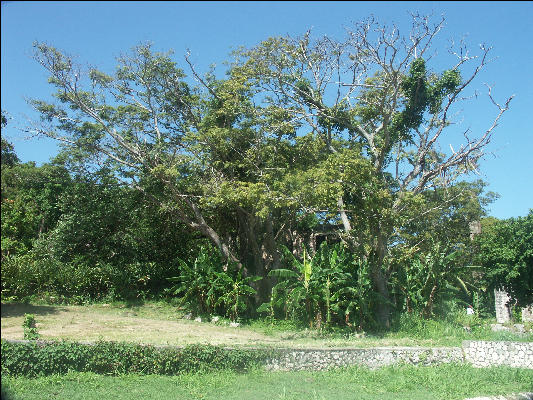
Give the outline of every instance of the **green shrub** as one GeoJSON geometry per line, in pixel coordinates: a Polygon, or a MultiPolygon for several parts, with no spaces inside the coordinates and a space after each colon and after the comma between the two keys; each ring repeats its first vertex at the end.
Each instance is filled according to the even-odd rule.
{"type": "Polygon", "coordinates": [[[166,278],[173,286],[166,291],[171,295],[178,295],[182,297],[177,306],[186,308],[194,314],[218,314],[227,316],[234,321],[246,313],[248,300],[257,292],[250,284],[262,278],[255,276],[244,277],[236,265],[229,263],[224,270],[224,264],[216,249],[211,246],[202,246],[194,262],[189,263],[179,259],[181,271],[179,276],[166,278]]]}
{"type": "Polygon", "coordinates": [[[126,300],[137,298],[146,299],[160,294],[166,287],[170,287],[167,277],[174,275],[179,270],[176,265],[162,265],[151,262],[136,262],[119,266],[108,263],[93,263],[79,256],[68,262],[62,262],[52,257],[41,257],[29,252],[29,254],[3,257],[1,273],[2,299],[21,300],[30,297],[51,297],[61,298],[70,303],[80,303],[90,299],[95,300],[103,299],[126,300]]]}
{"type": "Polygon", "coordinates": [[[30,295],[44,291],[49,285],[50,280],[56,276],[58,268],[53,262],[46,262],[38,263],[30,254],[20,255],[4,257],[2,261],[1,275],[2,295],[3,298],[10,297],[17,299],[21,299],[30,295]]]}
{"type": "Polygon", "coordinates": [[[3,385],[3,382],[1,386],[1,391],[0,398],[3,400],[11,400],[15,399],[15,398],[10,388],[7,387],[3,385]]]}
{"type": "Polygon", "coordinates": [[[226,369],[241,371],[260,364],[272,353],[267,351],[227,349],[220,347],[208,345],[192,345],[181,348],[158,347],[145,345],[111,342],[98,342],[94,344],[85,344],[65,341],[61,342],[10,342],[1,340],[1,356],[2,374],[30,376],[31,377],[66,373],[70,371],[87,372],[113,375],[130,373],[147,374],[174,375],[186,372],[205,372],[226,369]]]}
{"type": "Polygon", "coordinates": [[[34,340],[38,339],[40,335],[39,334],[37,330],[36,325],[35,316],[32,314],[25,314],[23,323],[24,339],[27,340],[34,340]]]}

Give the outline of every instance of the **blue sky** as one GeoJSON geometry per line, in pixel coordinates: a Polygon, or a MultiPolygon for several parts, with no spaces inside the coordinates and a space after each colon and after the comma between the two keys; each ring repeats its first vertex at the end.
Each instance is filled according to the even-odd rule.
{"type": "MultiPolygon", "coordinates": [[[[481,178],[489,183],[488,189],[498,193],[502,197],[490,206],[490,214],[499,218],[525,216],[533,205],[533,126],[531,120],[533,109],[533,2],[264,2],[30,2],[8,1],[1,4],[1,108],[13,117],[2,135],[15,145],[15,149],[22,161],[46,162],[58,151],[54,143],[43,139],[26,140],[16,127],[24,125],[24,120],[35,117],[24,98],[50,98],[51,88],[46,82],[47,75],[31,58],[32,42],[43,41],[78,57],[80,62],[94,65],[107,72],[113,72],[115,65],[115,57],[142,42],[152,41],[158,51],[173,49],[177,60],[182,60],[187,48],[191,50],[192,59],[200,70],[206,70],[211,63],[221,66],[231,50],[241,46],[252,46],[269,37],[288,34],[299,35],[311,28],[315,36],[326,35],[342,40],[346,28],[372,14],[382,23],[396,23],[402,32],[407,33],[410,11],[446,17],[446,26],[439,36],[436,49],[444,53],[447,40],[464,38],[473,50],[482,42],[494,46],[493,55],[498,57],[483,72],[474,86],[483,92],[485,82],[494,86],[493,93],[501,102],[514,93],[511,108],[504,116],[487,150],[490,154],[481,162],[481,178]]],[[[465,110],[462,124],[479,131],[489,126],[494,111],[485,97],[477,104],[465,110]]]]}

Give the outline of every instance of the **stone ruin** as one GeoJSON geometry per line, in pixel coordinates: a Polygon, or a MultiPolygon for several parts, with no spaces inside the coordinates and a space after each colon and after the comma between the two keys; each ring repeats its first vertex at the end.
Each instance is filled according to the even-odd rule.
{"type": "Polygon", "coordinates": [[[506,323],[510,322],[511,318],[511,308],[509,303],[510,299],[508,293],[503,290],[499,289],[495,289],[494,292],[496,317],[497,323],[506,323]]]}
{"type": "Polygon", "coordinates": [[[522,322],[533,322],[533,305],[529,305],[529,306],[522,309],[522,322]]]}
{"type": "MultiPolygon", "coordinates": [[[[510,297],[506,291],[502,289],[494,289],[496,319],[498,324],[504,324],[510,322],[512,318],[511,311],[510,297]]],[[[473,221],[469,223],[470,235],[470,239],[472,240],[482,232],[481,221],[473,221]]],[[[522,322],[533,322],[533,303],[527,307],[522,308],[522,322]]]]}
{"type": "MultiPolygon", "coordinates": [[[[495,304],[496,318],[498,324],[504,324],[510,322],[512,318],[511,315],[511,308],[510,301],[511,299],[507,292],[501,289],[494,289],[495,304]]],[[[529,305],[528,307],[522,308],[522,322],[533,322],[533,305],[529,305]]]]}

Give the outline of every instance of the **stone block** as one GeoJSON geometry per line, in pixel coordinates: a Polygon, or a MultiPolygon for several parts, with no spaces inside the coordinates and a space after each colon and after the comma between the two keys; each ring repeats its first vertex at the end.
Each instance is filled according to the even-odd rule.
{"type": "Polygon", "coordinates": [[[522,308],[522,322],[533,322],[533,305],[529,305],[528,307],[524,308],[522,308]]]}
{"type": "Polygon", "coordinates": [[[496,318],[498,323],[506,323],[510,321],[511,315],[509,303],[510,299],[509,295],[503,290],[494,289],[494,293],[495,299],[495,304],[496,318]]]}

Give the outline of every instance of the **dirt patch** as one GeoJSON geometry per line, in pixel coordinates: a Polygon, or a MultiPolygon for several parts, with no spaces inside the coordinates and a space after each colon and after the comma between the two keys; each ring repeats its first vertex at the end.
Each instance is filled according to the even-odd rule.
{"type": "Polygon", "coordinates": [[[215,345],[249,345],[276,344],[276,340],[265,335],[238,327],[220,326],[210,323],[204,323],[180,319],[175,316],[171,318],[167,310],[148,310],[144,308],[134,309],[127,309],[99,306],[50,306],[44,309],[22,305],[6,305],[2,304],[1,337],[11,339],[23,339],[22,325],[25,312],[34,313],[39,333],[44,340],[59,339],[67,339],[81,341],[88,341],[107,340],[159,344],[182,345],[194,343],[207,343],[215,345]],[[153,314],[154,318],[147,318],[144,314],[153,314]]]}
{"type": "Polygon", "coordinates": [[[391,338],[375,337],[355,334],[348,337],[339,337],[325,336],[315,330],[271,329],[267,326],[248,326],[230,327],[226,324],[196,321],[183,319],[176,308],[164,303],[149,303],[138,305],[107,305],[103,304],[79,306],[31,305],[9,303],[1,305],[1,338],[23,340],[23,330],[22,325],[25,313],[31,313],[35,315],[38,330],[43,340],[67,339],[77,341],[123,341],[150,344],[184,345],[198,343],[229,346],[267,346],[299,348],[325,348],[403,346],[421,346],[425,347],[446,346],[457,346],[455,342],[448,343],[436,342],[430,339],[416,339],[407,337],[391,338]]]}

